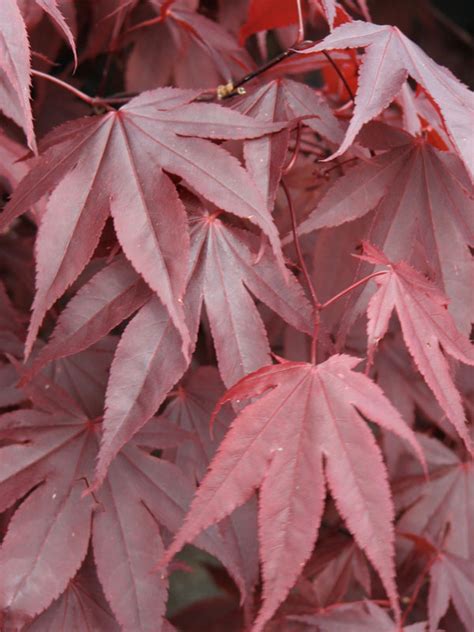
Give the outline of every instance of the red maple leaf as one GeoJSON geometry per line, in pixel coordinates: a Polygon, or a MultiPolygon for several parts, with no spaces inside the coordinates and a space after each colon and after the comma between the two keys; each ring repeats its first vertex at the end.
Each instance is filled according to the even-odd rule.
{"type": "Polygon", "coordinates": [[[428,609],[429,631],[434,632],[438,630],[438,624],[447,612],[451,600],[457,613],[467,631],[470,627],[473,619],[473,611],[471,601],[471,596],[474,589],[474,558],[467,559],[446,551],[442,542],[440,548],[434,546],[430,540],[416,534],[401,532],[402,537],[414,544],[414,550],[428,559],[417,582],[424,580],[425,576],[429,573],[430,583],[427,605],[428,609]]]}
{"type": "Polygon", "coordinates": [[[373,353],[376,346],[386,333],[392,311],[396,309],[405,343],[419,370],[448,418],[464,441],[468,449],[472,451],[472,441],[465,423],[465,416],[460,395],[452,379],[447,361],[441,349],[454,358],[468,364],[474,364],[474,349],[467,338],[458,331],[447,309],[447,301],[441,292],[421,274],[403,262],[394,264],[372,246],[365,244],[365,259],[371,262],[388,266],[388,271],[375,279],[379,288],[370,300],[368,310],[368,326],[369,352],[373,353]]]}
{"type": "MultiPolygon", "coordinates": [[[[258,254],[258,240],[249,232],[231,228],[218,218],[219,212],[209,212],[198,200],[191,201],[188,195],[187,204],[190,213],[191,241],[191,252],[187,285],[183,303],[191,340],[195,341],[203,303],[206,307],[219,363],[219,368],[225,384],[231,385],[247,373],[267,363],[270,357],[270,350],[263,322],[248,290],[296,328],[307,332],[311,331],[311,308],[297,280],[289,272],[286,279],[280,270],[270,249],[266,247],[258,254]]],[[[181,351],[178,332],[166,310],[157,298],[153,296],[139,311],[124,331],[113,362],[107,391],[103,441],[97,471],[97,483],[101,480],[112,458],[125,443],[155,412],[173,386],[183,374],[189,363],[181,351]],[[164,362],[168,370],[161,371],[164,362]]]]}
{"type": "Polygon", "coordinates": [[[134,44],[128,60],[125,78],[128,89],[132,91],[140,91],[172,83],[177,87],[188,88],[214,88],[220,83],[226,83],[234,77],[247,73],[253,66],[250,56],[222,26],[189,8],[182,2],[168,2],[163,12],[163,7],[155,7],[160,16],[139,23],[134,26],[131,37],[134,44]],[[162,59],[159,67],[154,63],[157,58],[162,59]],[[166,54],[171,48],[175,51],[173,55],[166,54]]]}
{"type": "Polygon", "coordinates": [[[259,515],[262,569],[264,581],[263,605],[253,629],[261,630],[283,600],[300,573],[311,552],[319,529],[327,484],[349,529],[378,572],[394,609],[398,613],[397,592],[394,581],[393,542],[393,506],[381,454],[374,438],[359,413],[405,438],[422,459],[415,437],[377,386],[368,378],[351,370],[359,363],[359,359],[336,354],[320,365],[286,362],[276,366],[267,366],[246,377],[227,392],[218,405],[263,394],[259,400],[247,406],[234,421],[198,490],[186,520],[163,559],[167,562],[187,542],[192,541],[203,529],[225,517],[246,500],[256,488],[260,488],[259,515]]]}
{"type": "Polygon", "coordinates": [[[468,245],[474,243],[474,225],[472,217],[472,195],[462,164],[452,155],[440,152],[427,143],[400,130],[383,125],[373,125],[361,138],[372,148],[389,150],[352,168],[331,187],[299,228],[300,235],[324,227],[332,227],[362,217],[375,208],[375,214],[366,238],[394,260],[417,260],[416,243],[421,242],[429,268],[450,299],[450,310],[463,333],[469,333],[474,311],[474,298],[466,300],[465,289],[471,282],[474,269],[468,245]]]}
{"type": "Polygon", "coordinates": [[[75,294],[59,317],[50,340],[34,358],[26,374],[29,379],[46,364],[56,359],[69,356],[83,351],[98,341],[135,312],[151,297],[152,291],[123,256],[120,256],[100,270],[75,294]]]}
{"type": "MultiPolygon", "coordinates": [[[[394,632],[399,628],[382,607],[368,600],[360,602],[349,602],[335,605],[319,613],[311,615],[295,615],[287,617],[288,622],[298,622],[305,625],[306,630],[310,626],[322,632],[329,632],[332,630],[337,630],[341,632],[394,632]]],[[[423,622],[423,627],[417,630],[413,627],[413,632],[421,632],[426,628],[423,622]]],[[[403,632],[409,632],[413,626],[403,627],[403,632]]]]}
{"type": "Polygon", "coordinates": [[[45,630],[99,630],[103,632],[119,632],[120,628],[113,615],[106,601],[93,564],[88,558],[75,577],[71,579],[66,589],[58,599],[29,625],[24,628],[25,632],[41,632],[45,630]]]}
{"type": "Polygon", "coordinates": [[[451,141],[473,176],[474,174],[473,152],[471,147],[472,123],[474,112],[474,99],[472,93],[447,69],[437,64],[420,48],[393,26],[382,26],[359,21],[355,21],[338,27],[320,43],[301,51],[303,54],[326,50],[365,47],[366,51],[360,66],[358,88],[355,98],[354,112],[343,142],[333,157],[341,154],[349,147],[364,124],[373,119],[386,109],[399,93],[409,75],[427,92],[438,107],[451,141]]]}
{"type": "MultiPolygon", "coordinates": [[[[174,422],[180,428],[188,432],[193,432],[195,440],[183,442],[176,447],[173,461],[193,480],[201,481],[219,445],[223,439],[234,416],[230,410],[222,410],[216,421],[212,438],[209,429],[209,420],[218,401],[224,393],[224,386],[215,367],[202,366],[185,377],[168,403],[163,413],[166,419],[174,422]]],[[[235,551],[234,558],[240,560],[248,598],[252,594],[258,579],[257,504],[253,497],[219,525],[220,532],[227,547],[235,551]]]]}
{"type": "MultiPolygon", "coordinates": [[[[30,52],[26,27],[22,14],[16,0],[3,0],[0,7],[0,45],[2,49],[2,54],[0,58],[0,109],[24,130],[30,148],[36,151],[36,145],[30,101],[30,52]]],[[[73,35],[58,6],[56,0],[34,0],[44,11],[48,13],[59,29],[63,33],[72,49],[75,61],[77,63],[76,50],[73,35]]]]}
{"type": "MultiPolygon", "coordinates": [[[[340,143],[343,136],[342,128],[324,97],[307,85],[288,79],[275,79],[252,91],[237,101],[233,107],[242,113],[253,117],[264,122],[298,121],[335,145],[340,143]]],[[[247,168],[264,195],[269,209],[273,208],[277,189],[282,174],[290,137],[289,130],[283,128],[282,132],[244,143],[244,154],[247,168]]]]}
{"type": "Polygon", "coordinates": [[[26,28],[20,11],[15,0],[4,0],[0,6],[0,45],[3,51],[0,63],[0,77],[1,81],[0,100],[0,109],[24,130],[29,145],[32,149],[36,149],[36,144],[33,126],[29,92],[30,74],[29,48],[26,28]]]}
{"type": "Polygon", "coordinates": [[[128,259],[162,300],[182,337],[185,354],[189,341],[182,305],[188,263],[189,241],[185,211],[174,184],[164,170],[178,174],[188,183],[221,207],[256,223],[267,233],[276,252],[281,251],[277,231],[268,213],[264,211],[260,195],[247,173],[231,155],[203,138],[247,138],[278,130],[282,125],[264,124],[213,104],[191,103],[198,93],[167,88],[143,94],[119,110],[100,117],[91,117],[68,123],[51,133],[44,141],[41,158],[16,189],[0,220],[1,227],[28,209],[33,202],[52,191],[46,212],[42,219],[37,241],[37,289],[26,347],[28,354],[46,312],[77,277],[90,259],[97,245],[107,217],[111,212],[119,241],[128,259]],[[203,168],[204,155],[212,167],[203,168]]]}
{"type": "Polygon", "coordinates": [[[472,625],[473,619],[472,596],[474,589],[474,559],[467,560],[445,552],[439,552],[430,569],[430,588],[428,598],[429,624],[431,631],[437,630],[439,622],[448,610],[449,602],[452,601],[457,612],[467,631],[472,625]]]}
{"type": "MultiPolygon", "coordinates": [[[[193,484],[176,466],[152,456],[150,452],[160,446],[171,447],[190,435],[163,419],[154,421],[118,456],[98,494],[83,496],[93,476],[94,462],[99,448],[100,420],[90,418],[67,391],[40,375],[28,387],[28,393],[36,408],[4,414],[0,419],[1,453],[0,478],[0,511],[26,495],[14,515],[0,552],[0,571],[3,579],[0,589],[0,604],[10,622],[24,622],[43,610],[65,589],[84,559],[91,539],[99,578],[107,598],[118,621],[127,629],[161,628],[168,584],[151,573],[153,561],[163,551],[158,525],[163,524],[172,532],[178,528],[193,492],[193,484]],[[39,514],[42,518],[32,533],[31,524],[39,514]]],[[[205,535],[201,546],[223,560],[244,594],[245,589],[238,563],[223,545],[218,532],[205,535]]]]}
{"type": "Polygon", "coordinates": [[[394,484],[394,494],[397,510],[402,513],[397,525],[399,531],[418,535],[429,540],[449,552],[465,559],[474,559],[474,547],[470,532],[474,517],[474,508],[471,501],[474,491],[474,469],[472,461],[461,458],[437,440],[420,434],[418,440],[425,454],[429,470],[428,481],[415,463],[411,473],[406,466],[394,484]]]}

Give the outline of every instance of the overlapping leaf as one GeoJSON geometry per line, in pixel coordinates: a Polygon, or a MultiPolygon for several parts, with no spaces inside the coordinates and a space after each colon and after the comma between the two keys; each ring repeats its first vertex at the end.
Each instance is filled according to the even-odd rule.
{"type": "MultiPolygon", "coordinates": [[[[445,550],[443,543],[447,534],[447,530],[442,538],[437,538],[441,546],[435,546],[429,539],[412,533],[400,532],[404,539],[414,544],[413,551],[427,559],[421,576],[423,580],[428,573],[430,582],[427,604],[428,616],[428,632],[437,632],[439,623],[447,612],[451,600],[457,614],[467,630],[471,627],[474,614],[471,602],[471,597],[474,586],[474,558],[468,559],[455,555],[445,550]]],[[[449,626],[448,622],[443,620],[444,626],[449,626]]]]}
{"type": "Polygon", "coordinates": [[[471,535],[471,528],[474,518],[474,470],[472,462],[461,459],[451,450],[435,439],[419,434],[418,439],[425,453],[429,469],[429,481],[419,472],[407,472],[400,476],[394,488],[397,509],[403,512],[398,524],[399,531],[424,537],[440,547],[443,543],[444,550],[468,560],[474,558],[474,546],[471,535]]]}
{"type": "Polygon", "coordinates": [[[103,632],[119,632],[120,627],[113,616],[105,599],[92,564],[86,562],[78,573],[70,582],[64,593],[44,612],[25,628],[25,632],[43,632],[47,630],[77,631],[82,630],[99,630],[103,632]]]}
{"type": "Polygon", "coordinates": [[[354,590],[355,585],[359,584],[363,589],[367,597],[371,594],[371,581],[370,572],[366,558],[353,540],[346,536],[338,536],[329,537],[316,547],[315,551],[310,561],[305,568],[305,576],[310,578],[314,602],[317,607],[323,608],[342,601],[350,589],[354,590]]]}
{"type": "Polygon", "coordinates": [[[225,517],[248,498],[256,487],[260,488],[259,509],[261,556],[264,581],[263,605],[253,629],[260,631],[286,596],[310,554],[319,529],[327,485],[336,501],[337,507],[355,538],[379,573],[394,608],[398,613],[397,592],[394,581],[393,540],[393,506],[381,454],[373,436],[358,412],[405,438],[417,453],[421,454],[413,434],[377,386],[368,378],[351,370],[360,362],[350,356],[336,355],[319,365],[285,362],[276,366],[267,366],[245,378],[228,391],[219,404],[246,399],[264,393],[258,401],[247,406],[233,423],[197,492],[188,516],[165,557],[166,562],[187,542],[192,541],[203,529],[225,517]]]}
{"type": "Polygon", "coordinates": [[[29,351],[45,313],[77,277],[93,254],[107,217],[111,212],[118,238],[128,259],[162,300],[182,337],[186,354],[189,341],[182,305],[188,264],[189,241],[185,211],[172,181],[164,170],[177,174],[209,199],[237,215],[248,218],[261,227],[269,237],[276,252],[280,247],[276,229],[253,182],[235,159],[222,149],[202,138],[245,138],[275,131],[282,126],[264,124],[212,104],[191,103],[197,93],[166,88],[141,95],[116,112],[71,122],[51,133],[45,141],[41,158],[17,188],[0,221],[2,227],[25,211],[40,197],[53,190],[39,231],[37,245],[37,289],[27,345],[29,351]]]}
{"type": "Polygon", "coordinates": [[[245,375],[269,362],[270,352],[264,325],[250,293],[266,304],[282,318],[298,330],[312,333],[312,309],[300,285],[293,275],[284,276],[278,268],[273,253],[266,247],[259,247],[258,241],[250,232],[231,228],[215,214],[199,204],[191,203],[191,270],[187,291],[202,298],[197,307],[199,311],[203,299],[209,320],[218,360],[219,369],[224,383],[229,387],[245,375]]]}
{"type": "MultiPolygon", "coordinates": [[[[222,411],[214,426],[212,438],[210,432],[209,421],[216,404],[224,392],[223,384],[215,367],[203,366],[190,374],[179,386],[176,394],[167,405],[164,412],[166,419],[173,421],[183,430],[194,433],[195,440],[183,442],[176,449],[175,463],[194,480],[201,481],[215,453],[227,430],[233,416],[230,411],[222,411]]],[[[220,528],[225,544],[236,551],[235,558],[239,559],[246,585],[248,597],[255,588],[258,577],[257,509],[255,498],[251,499],[220,524],[220,528]]]]}
{"type": "MultiPolygon", "coordinates": [[[[376,604],[369,601],[364,602],[348,603],[340,604],[324,612],[312,615],[295,615],[287,618],[291,621],[295,621],[322,632],[330,632],[336,630],[339,632],[394,632],[397,628],[396,624],[389,616],[386,611],[376,604]]],[[[407,632],[411,629],[411,626],[402,628],[407,632]]],[[[422,632],[424,625],[416,632],[422,632]]]]}
{"type": "MultiPolygon", "coordinates": [[[[185,357],[181,348],[179,334],[164,306],[156,297],[152,296],[128,324],[121,338],[111,367],[106,396],[106,408],[104,420],[104,431],[96,474],[96,484],[100,483],[106,474],[109,464],[120,449],[155,413],[172,388],[188,368],[190,359],[185,357]]],[[[197,285],[188,288],[184,301],[184,309],[192,343],[195,344],[199,325],[199,315],[201,299],[198,293],[200,289],[197,285]]]]}
{"type": "MultiPolygon", "coordinates": [[[[343,136],[342,128],[325,99],[315,90],[301,83],[288,79],[276,79],[265,84],[237,101],[233,107],[242,113],[253,117],[263,122],[273,121],[277,122],[298,120],[334,145],[339,144],[343,136]]],[[[246,142],[244,148],[246,166],[264,195],[269,209],[273,208],[276,192],[286,157],[289,141],[289,130],[285,129],[268,137],[246,142]]]]}
{"type": "MultiPolygon", "coordinates": [[[[182,606],[178,590],[169,599],[176,625],[187,629],[248,627],[260,603],[254,630],[413,630],[447,628],[471,627],[473,470],[467,455],[472,433],[463,416],[472,417],[470,370],[474,357],[468,341],[472,316],[472,187],[464,161],[472,173],[471,129],[474,107],[470,92],[393,27],[372,25],[365,0],[351,0],[343,5],[369,22],[339,25],[352,19],[335,0],[301,1],[309,38],[328,20],[331,36],[274,64],[274,42],[292,48],[298,17],[298,2],[161,0],[0,0],[0,170],[0,230],[25,211],[0,240],[0,405],[10,410],[0,418],[0,623],[4,630],[90,629],[170,632],[172,627],[164,617],[167,580],[150,568],[180,524],[198,484],[194,506],[167,557],[189,539],[221,560],[238,590],[221,567],[210,570],[220,595],[182,606]],[[344,292],[319,315],[318,366],[284,361],[269,367],[271,352],[306,360],[315,316],[295,276],[301,275],[301,256],[294,276],[285,268],[278,231],[287,231],[291,216],[276,194],[283,171],[302,234],[300,246],[321,304],[344,292]],[[60,119],[70,121],[42,139],[38,160],[17,140],[19,124],[36,152],[30,105],[30,54],[56,85],[35,78],[32,105],[39,137],[60,119]],[[246,94],[215,104],[217,84],[239,79],[255,66],[249,53],[258,51],[257,64],[271,62],[255,81],[244,81],[246,94]],[[399,416],[411,426],[439,439],[415,435],[428,455],[430,475],[427,479],[405,441],[421,456],[415,437],[399,416]],[[79,73],[52,28],[51,21],[74,50],[73,34],[79,33],[79,73]],[[141,95],[116,112],[110,104],[127,101],[127,94],[159,85],[198,88],[194,91],[165,88],[141,95]],[[319,73],[318,89],[286,79],[285,74],[319,73]],[[366,376],[354,371],[357,359],[333,353],[366,354],[368,319],[369,349],[366,376]],[[350,148],[349,160],[318,167],[321,158],[350,148]],[[235,40],[249,10],[241,35],[260,33],[244,50],[235,40]],[[353,257],[365,239],[387,255],[368,249],[362,258],[353,257]],[[398,617],[394,561],[405,617],[398,617]],[[376,267],[378,285],[356,282],[376,267]],[[209,435],[209,418],[219,396],[222,406],[209,435]],[[34,302],[34,240],[37,236],[37,295],[34,302]],[[393,503],[397,514],[397,555],[394,559],[393,503]],[[90,108],[91,117],[73,121],[70,117],[90,108]],[[371,584],[370,563],[383,581],[371,584]],[[258,537],[263,583],[258,587],[258,537]],[[30,358],[20,365],[25,337],[30,358]],[[49,343],[34,340],[40,326],[49,343]],[[410,76],[418,85],[416,96],[407,81],[410,76]],[[393,622],[383,587],[396,613],[393,622]],[[269,38],[262,32],[284,26],[269,38]],[[230,392],[224,396],[219,371],[230,392]],[[34,303],[29,336],[25,329],[34,303]]],[[[422,24],[429,13],[425,6],[418,14],[422,24]]]]}
{"type": "MultiPolygon", "coordinates": [[[[0,109],[24,130],[29,147],[35,151],[36,145],[30,101],[30,52],[27,32],[24,21],[16,0],[2,0],[0,7],[0,109]]],[[[56,0],[34,0],[41,8],[49,14],[58,27],[64,34],[71,47],[76,61],[76,52],[74,40],[72,33],[57,5],[56,0]]]]}
{"type": "Polygon", "coordinates": [[[65,19],[58,6],[57,0],[34,0],[50,17],[65,37],[73,53],[74,57],[75,65],[77,65],[77,56],[74,38],[70,28],[65,19]]]}
{"type": "Polygon", "coordinates": [[[398,94],[408,76],[416,80],[425,90],[438,107],[450,139],[473,176],[474,174],[474,158],[471,145],[472,129],[472,122],[474,114],[474,95],[447,69],[437,64],[420,48],[393,26],[382,26],[359,21],[355,21],[338,27],[320,43],[306,49],[302,53],[309,53],[326,50],[364,47],[366,50],[360,67],[358,89],[356,94],[354,112],[344,140],[334,156],[339,155],[349,148],[363,125],[377,116],[388,107],[398,94]]]}
{"type": "Polygon", "coordinates": [[[466,426],[464,412],[460,395],[452,379],[447,361],[443,352],[467,364],[474,364],[474,349],[467,338],[458,331],[447,309],[447,301],[441,292],[421,274],[403,262],[394,264],[374,248],[366,244],[366,253],[363,257],[371,262],[388,266],[386,274],[375,278],[379,288],[370,301],[368,309],[368,327],[369,347],[373,350],[386,333],[392,311],[396,308],[405,343],[417,366],[447,417],[464,441],[468,449],[472,450],[472,439],[466,426]]]}
{"type": "Polygon", "coordinates": [[[3,0],[0,5],[0,109],[24,130],[29,146],[33,149],[37,148],[34,134],[29,90],[30,82],[30,63],[28,38],[25,25],[22,16],[15,0],[3,0]]]}
{"type": "Polygon", "coordinates": [[[474,268],[468,245],[474,244],[474,229],[471,190],[461,164],[448,154],[437,151],[434,147],[401,131],[385,126],[374,126],[369,143],[371,147],[389,149],[386,152],[358,165],[336,181],[299,229],[301,234],[324,227],[336,226],[363,216],[375,208],[375,217],[367,238],[394,260],[414,258],[416,241],[413,236],[423,244],[425,256],[429,266],[450,299],[450,310],[461,330],[468,334],[474,312],[474,297],[466,297],[465,288],[471,284],[474,277],[474,268]]]}
{"type": "Polygon", "coordinates": [[[95,274],[77,293],[71,300],[58,318],[55,329],[48,344],[36,355],[28,372],[29,377],[33,375],[46,364],[56,359],[78,353],[96,343],[140,308],[151,297],[152,291],[123,256],[118,258],[95,274]]]}
{"type": "Polygon", "coordinates": [[[136,30],[131,34],[134,44],[127,63],[126,82],[129,89],[133,91],[139,91],[169,84],[184,88],[214,88],[221,83],[226,83],[233,77],[246,74],[253,65],[251,58],[229,33],[217,23],[186,6],[185,2],[162,3],[160,17],[142,22],[145,28],[135,25],[136,30]],[[158,67],[154,62],[158,57],[161,61],[158,67]],[[170,49],[175,50],[173,55],[167,54],[170,49]]]}
{"type": "MultiPolygon", "coordinates": [[[[200,204],[187,198],[191,214],[191,249],[189,277],[183,304],[191,339],[195,343],[203,301],[208,315],[224,384],[231,385],[243,376],[268,362],[270,351],[263,322],[247,288],[293,326],[309,333],[311,329],[311,308],[298,282],[290,273],[286,279],[281,272],[271,251],[266,247],[259,257],[257,240],[248,232],[231,228],[217,217],[218,212],[211,213],[200,204]]],[[[97,471],[97,483],[102,479],[112,459],[125,443],[156,411],[174,385],[184,373],[189,363],[182,353],[179,343],[179,335],[167,312],[157,298],[151,298],[139,311],[124,331],[113,362],[107,391],[103,441],[97,471]]]]}
{"type": "MultiPolygon", "coordinates": [[[[0,603],[9,620],[14,624],[26,621],[43,610],[64,591],[85,557],[91,537],[100,582],[117,619],[125,630],[160,630],[165,607],[167,582],[151,573],[151,565],[163,549],[157,524],[163,524],[172,532],[178,528],[193,491],[193,486],[177,467],[151,456],[148,452],[158,446],[169,447],[182,440],[183,433],[164,420],[155,421],[128,446],[110,469],[106,480],[97,494],[84,497],[84,492],[92,478],[100,433],[98,420],[90,420],[68,393],[51,382],[41,379],[28,386],[30,396],[42,409],[21,410],[4,415],[0,421],[0,432],[4,445],[1,449],[0,509],[10,506],[15,500],[30,492],[15,513],[0,551],[1,576],[0,603]]],[[[222,559],[245,592],[237,564],[223,547],[215,531],[205,536],[201,546],[222,559]]]]}
{"type": "Polygon", "coordinates": [[[447,611],[449,606],[451,600],[458,614],[467,631],[471,627],[474,619],[474,612],[472,606],[472,596],[474,589],[474,558],[467,560],[448,553],[442,552],[437,555],[435,562],[430,569],[430,587],[428,599],[429,621],[429,632],[436,632],[440,621],[447,611]]]}

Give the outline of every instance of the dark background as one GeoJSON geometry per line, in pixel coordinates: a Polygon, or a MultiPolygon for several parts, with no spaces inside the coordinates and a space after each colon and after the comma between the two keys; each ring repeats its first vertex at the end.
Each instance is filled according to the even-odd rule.
{"type": "Polygon", "coordinates": [[[367,0],[374,22],[381,24],[390,24],[398,26],[405,34],[416,42],[436,61],[442,65],[446,66],[461,80],[472,88],[474,84],[474,0],[367,0]]]}

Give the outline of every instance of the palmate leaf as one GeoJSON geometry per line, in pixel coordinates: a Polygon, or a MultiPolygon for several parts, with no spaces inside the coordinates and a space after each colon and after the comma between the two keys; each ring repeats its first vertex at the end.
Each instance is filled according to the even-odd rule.
{"type": "Polygon", "coordinates": [[[318,533],[327,485],[349,529],[378,572],[396,613],[398,606],[393,555],[393,505],[381,453],[372,434],[359,413],[406,439],[422,460],[422,454],[414,435],[378,387],[368,378],[352,370],[360,361],[347,355],[336,355],[318,366],[304,363],[285,362],[276,366],[267,366],[244,378],[226,393],[218,405],[263,394],[259,400],[247,406],[232,424],[198,490],[186,520],[163,559],[166,564],[186,542],[192,541],[203,529],[227,516],[259,487],[259,535],[264,583],[263,605],[252,630],[261,630],[288,593],[310,555],[318,533]]]}
{"type": "Polygon", "coordinates": [[[299,227],[300,235],[324,227],[332,227],[362,217],[375,208],[374,217],[366,239],[381,249],[393,260],[409,260],[415,256],[415,245],[418,239],[424,248],[424,256],[450,300],[449,309],[462,332],[469,333],[474,311],[474,297],[466,296],[465,290],[474,277],[474,267],[468,246],[474,244],[474,225],[472,211],[472,191],[461,163],[451,154],[440,152],[427,143],[400,130],[383,125],[373,125],[362,132],[361,139],[374,149],[389,149],[383,153],[355,167],[342,177],[337,179],[308,217],[299,227]]]}
{"type": "Polygon", "coordinates": [[[125,255],[163,302],[182,338],[185,355],[190,342],[182,305],[188,266],[189,240],[185,210],[172,181],[164,170],[178,175],[206,197],[220,206],[259,225],[268,236],[276,253],[280,253],[280,244],[275,226],[255,185],[235,158],[204,138],[248,138],[281,129],[282,124],[265,124],[213,104],[191,103],[198,93],[165,88],[140,95],[118,111],[65,124],[46,137],[40,159],[16,189],[0,220],[2,227],[29,208],[39,198],[52,191],[37,239],[37,290],[26,348],[29,352],[45,313],[82,271],[94,252],[109,212],[113,218],[116,232],[125,255]]]}
{"type": "Polygon", "coordinates": [[[29,625],[24,628],[24,632],[41,632],[57,630],[59,632],[86,630],[100,630],[100,632],[119,632],[120,627],[113,616],[105,599],[92,562],[86,558],[86,561],[79,572],[70,582],[66,590],[55,602],[29,625]]]}
{"type": "Polygon", "coordinates": [[[370,569],[366,558],[352,538],[346,535],[337,535],[322,540],[315,549],[310,560],[304,570],[304,577],[310,579],[312,590],[310,603],[321,608],[343,601],[344,597],[359,584],[368,597],[371,593],[371,580],[370,569]]]}
{"type": "MultiPolygon", "coordinates": [[[[288,621],[297,621],[307,626],[307,630],[315,629],[321,632],[329,632],[333,631],[342,632],[395,632],[398,628],[395,623],[389,616],[386,611],[376,604],[367,600],[363,602],[337,604],[323,612],[312,615],[296,615],[288,617],[288,621]]],[[[411,630],[411,626],[407,627],[403,627],[403,632],[411,630]]],[[[423,632],[425,626],[423,625],[417,632],[423,632]]]]}
{"type": "Polygon", "coordinates": [[[143,28],[138,28],[131,33],[133,48],[128,58],[125,78],[128,89],[137,92],[152,88],[171,84],[181,88],[214,88],[221,83],[227,83],[231,77],[246,74],[253,66],[253,61],[245,49],[239,46],[234,37],[218,23],[211,20],[195,10],[196,5],[188,7],[182,2],[167,3],[166,11],[162,11],[163,6],[151,6],[160,16],[159,22],[143,28]],[[161,63],[157,66],[155,61],[158,57],[161,63]],[[174,54],[168,54],[172,48],[174,54]]]}
{"type": "Polygon", "coordinates": [[[54,360],[81,352],[98,341],[135,312],[151,297],[152,291],[124,257],[120,256],[97,272],[74,296],[58,318],[55,329],[48,344],[36,355],[26,374],[30,378],[45,365],[54,360]]]}
{"type": "Polygon", "coordinates": [[[472,119],[474,115],[474,95],[447,69],[437,64],[420,48],[393,26],[382,26],[359,21],[355,21],[338,27],[320,43],[304,50],[303,54],[326,50],[366,47],[366,50],[359,71],[359,79],[353,115],[344,140],[334,156],[340,155],[349,147],[364,124],[373,119],[386,109],[399,93],[406,79],[410,76],[423,87],[438,108],[451,141],[473,177],[474,175],[474,158],[471,146],[472,126],[472,119]]]}
{"type": "MultiPolygon", "coordinates": [[[[215,367],[201,366],[195,371],[186,376],[164,410],[164,414],[167,419],[176,423],[178,427],[186,431],[193,431],[195,440],[181,443],[176,449],[175,463],[194,480],[201,481],[215,453],[227,430],[233,415],[231,410],[221,412],[214,425],[212,438],[209,429],[209,419],[219,399],[224,393],[224,386],[215,367]]],[[[248,595],[251,595],[258,579],[257,507],[254,496],[249,501],[221,523],[219,529],[227,546],[234,549],[240,559],[248,595]]]]}
{"type": "MultiPolygon", "coordinates": [[[[189,360],[184,357],[181,347],[179,335],[171,320],[168,312],[156,297],[151,297],[128,324],[121,338],[111,367],[106,396],[106,408],[104,418],[104,431],[94,480],[97,486],[102,482],[113,459],[119,451],[148,420],[153,416],[172,388],[185,372],[189,365],[189,360]]],[[[185,311],[192,314],[188,320],[192,341],[196,339],[198,322],[195,311],[188,308],[188,302],[185,300],[185,311]]]]}
{"type": "Polygon", "coordinates": [[[72,32],[58,6],[57,0],[34,0],[50,17],[56,25],[67,41],[73,53],[75,65],[77,65],[77,53],[74,38],[72,32]]]}
{"type": "Polygon", "coordinates": [[[461,557],[446,550],[443,543],[448,532],[446,530],[443,536],[436,538],[441,546],[436,546],[428,539],[419,535],[400,531],[404,539],[414,544],[413,551],[426,558],[424,574],[429,573],[430,583],[427,606],[428,614],[429,632],[437,632],[439,623],[446,613],[451,601],[466,630],[470,630],[474,617],[474,611],[472,607],[472,595],[474,588],[474,558],[461,557]]]}
{"type": "Polygon", "coordinates": [[[422,435],[416,435],[425,454],[429,470],[429,480],[419,471],[400,474],[393,487],[396,506],[401,515],[397,525],[398,530],[405,533],[412,533],[427,539],[448,552],[468,560],[474,558],[474,543],[471,536],[471,530],[474,519],[474,465],[472,461],[459,458],[455,453],[436,439],[422,435]]]}
{"type": "MultiPolygon", "coordinates": [[[[242,113],[253,117],[263,122],[298,121],[335,145],[340,143],[343,137],[342,127],[325,98],[311,87],[289,79],[275,79],[264,84],[238,100],[233,107],[242,113]]],[[[270,136],[245,142],[244,147],[244,154],[247,168],[267,201],[268,209],[272,209],[287,153],[290,136],[288,128],[270,136]]]]}
{"type": "MultiPolygon", "coordinates": [[[[311,332],[311,307],[295,277],[288,272],[286,279],[281,271],[271,250],[265,246],[260,256],[258,252],[258,239],[247,231],[232,228],[218,217],[219,212],[210,212],[197,200],[186,195],[186,204],[190,213],[191,245],[188,279],[183,305],[191,340],[195,344],[202,307],[205,304],[218,359],[220,372],[225,384],[229,386],[248,373],[269,362],[270,352],[264,324],[250,295],[249,290],[291,325],[307,333],[311,332]]],[[[166,310],[157,298],[153,296],[137,313],[124,331],[113,362],[107,391],[103,441],[97,469],[96,484],[100,483],[112,459],[125,443],[154,414],[176,382],[181,378],[189,364],[180,347],[178,332],[166,310]]]]}
{"type": "MultiPolygon", "coordinates": [[[[124,630],[161,630],[167,593],[167,582],[151,573],[153,561],[163,550],[159,530],[160,523],[172,532],[177,530],[193,493],[194,485],[177,467],[148,454],[157,447],[171,448],[189,435],[164,419],[151,421],[149,427],[137,435],[112,465],[101,489],[94,495],[83,496],[92,477],[100,439],[100,423],[90,419],[66,391],[40,376],[27,387],[36,408],[5,414],[0,419],[0,435],[2,442],[0,466],[0,511],[27,495],[14,514],[0,551],[0,605],[9,623],[16,625],[27,621],[43,610],[64,591],[85,558],[91,538],[99,578],[110,606],[124,630]]],[[[199,546],[221,559],[245,595],[245,588],[238,562],[223,545],[219,535],[216,530],[204,535],[199,546]]]]}
{"type": "Polygon", "coordinates": [[[472,607],[472,595],[474,591],[474,557],[468,560],[446,552],[439,552],[430,570],[430,587],[428,599],[429,621],[429,632],[436,632],[440,621],[447,611],[451,600],[466,630],[470,629],[474,620],[474,611],[472,607]]]}
{"type": "Polygon", "coordinates": [[[276,260],[270,249],[263,244],[259,249],[258,239],[248,231],[232,228],[214,212],[198,202],[190,200],[187,206],[191,214],[191,270],[187,291],[200,298],[197,309],[204,303],[209,320],[217,356],[219,369],[225,385],[229,387],[245,375],[269,362],[270,352],[264,324],[250,294],[255,296],[296,329],[308,333],[312,332],[312,309],[298,280],[287,271],[286,279],[276,264],[276,260]]]}
{"type": "Polygon", "coordinates": [[[441,349],[450,356],[467,364],[474,365],[474,348],[466,337],[458,331],[447,309],[447,300],[437,288],[421,274],[403,262],[394,264],[372,246],[365,244],[363,258],[371,262],[388,266],[388,271],[375,279],[379,288],[370,300],[368,310],[368,327],[369,349],[372,354],[378,342],[386,335],[391,313],[396,309],[405,343],[418,368],[439,404],[471,452],[473,445],[466,423],[461,397],[452,379],[447,361],[441,349]]]}
{"type": "MultiPolygon", "coordinates": [[[[3,0],[0,4],[0,109],[24,130],[30,149],[36,150],[36,145],[30,101],[30,51],[26,27],[16,0],[3,0]]],[[[77,64],[76,49],[72,33],[57,5],[56,0],[33,0],[48,14],[65,36],[73,52],[74,58],[77,64]]]]}

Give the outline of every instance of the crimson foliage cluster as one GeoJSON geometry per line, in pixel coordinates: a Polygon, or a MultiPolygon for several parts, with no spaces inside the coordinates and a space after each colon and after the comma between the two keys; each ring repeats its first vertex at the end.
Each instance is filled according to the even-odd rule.
{"type": "Polygon", "coordinates": [[[291,632],[472,630],[474,579],[472,393],[473,268],[469,245],[474,245],[472,202],[474,98],[467,87],[395,26],[375,24],[364,0],[0,0],[0,185],[3,198],[0,219],[0,627],[6,631],[275,631],[291,632]]]}

